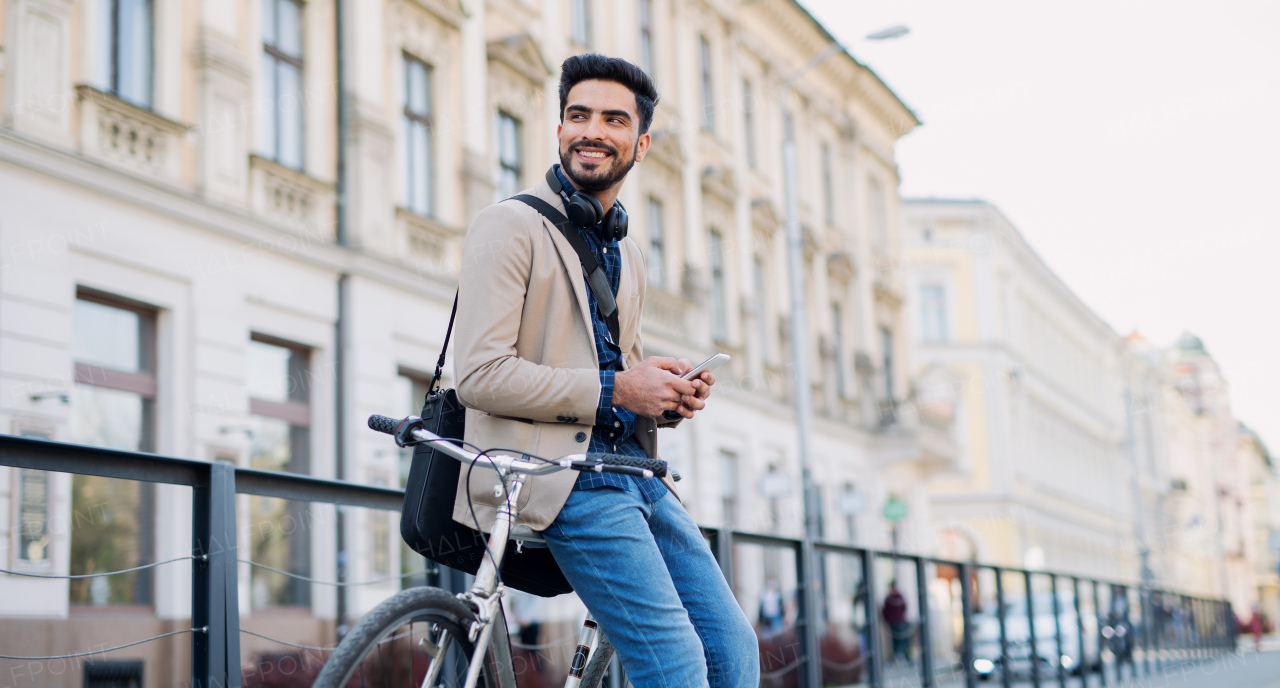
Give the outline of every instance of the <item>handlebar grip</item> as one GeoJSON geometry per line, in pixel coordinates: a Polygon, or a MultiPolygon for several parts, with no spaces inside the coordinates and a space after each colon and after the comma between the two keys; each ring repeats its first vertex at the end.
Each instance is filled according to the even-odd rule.
{"type": "Polygon", "coordinates": [[[375,414],[370,416],[368,420],[368,426],[373,430],[384,433],[394,435],[398,426],[401,421],[384,416],[375,414]]]}
{"type": "Polygon", "coordinates": [[[589,458],[600,463],[632,467],[650,470],[655,477],[664,477],[667,473],[667,462],[663,460],[645,457],[637,457],[609,454],[592,454],[589,458]]]}

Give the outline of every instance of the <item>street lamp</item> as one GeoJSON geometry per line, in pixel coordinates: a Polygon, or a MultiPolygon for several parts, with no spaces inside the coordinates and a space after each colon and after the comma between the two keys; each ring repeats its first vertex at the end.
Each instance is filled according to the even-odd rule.
{"type": "Polygon", "coordinates": [[[877,41],[892,40],[907,35],[910,31],[909,27],[903,24],[897,24],[873,32],[864,36],[865,40],[877,41]]]}

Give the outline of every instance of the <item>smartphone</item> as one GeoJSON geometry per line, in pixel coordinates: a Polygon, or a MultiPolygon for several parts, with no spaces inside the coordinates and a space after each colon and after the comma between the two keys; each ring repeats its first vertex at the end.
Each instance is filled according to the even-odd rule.
{"type": "Polygon", "coordinates": [[[717,353],[696,366],[686,374],[682,375],[682,379],[691,380],[699,377],[702,372],[713,371],[717,369],[729,361],[731,357],[727,354],[723,353],[717,353]]]}

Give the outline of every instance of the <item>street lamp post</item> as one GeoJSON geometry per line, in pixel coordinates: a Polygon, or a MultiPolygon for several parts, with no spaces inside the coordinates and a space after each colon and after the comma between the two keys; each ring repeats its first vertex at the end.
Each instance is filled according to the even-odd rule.
{"type": "Polygon", "coordinates": [[[817,592],[821,562],[812,544],[819,537],[817,511],[809,462],[809,439],[812,421],[812,405],[808,361],[807,332],[803,270],[803,237],[798,216],[798,188],[794,123],[787,109],[787,96],[799,77],[844,48],[837,42],[833,42],[784,80],[780,95],[780,104],[785,125],[783,153],[785,190],[786,231],[791,303],[791,341],[793,376],[793,393],[797,426],[797,455],[800,469],[805,535],[801,545],[801,565],[805,627],[801,630],[804,650],[809,660],[804,667],[805,679],[804,684],[810,688],[818,688],[822,685],[818,629],[820,612],[819,599],[817,592]]]}

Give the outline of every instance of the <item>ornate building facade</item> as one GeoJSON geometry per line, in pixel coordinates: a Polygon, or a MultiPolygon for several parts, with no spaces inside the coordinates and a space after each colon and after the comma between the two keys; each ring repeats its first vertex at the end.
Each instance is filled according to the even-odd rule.
{"type": "MultiPolygon", "coordinates": [[[[700,523],[796,535],[801,531],[791,368],[783,214],[782,141],[789,130],[797,144],[810,358],[819,362],[805,388],[817,409],[812,457],[824,538],[887,547],[894,532],[913,547],[925,547],[930,508],[923,480],[955,459],[945,419],[909,405],[912,372],[900,274],[888,268],[901,259],[895,142],[920,122],[874,72],[840,51],[783,88],[797,69],[834,39],[793,0],[194,0],[0,0],[0,425],[9,432],[386,485],[397,485],[406,467],[401,453],[362,426],[367,415],[415,413],[444,334],[463,235],[479,209],[536,182],[555,157],[558,64],[569,54],[595,50],[632,59],[653,73],[661,94],[650,153],[621,195],[650,268],[644,327],[648,353],[702,358],[719,350],[735,356],[701,418],[662,438],[662,452],[686,476],[681,496],[700,523]],[[909,507],[895,528],[879,514],[890,500],[909,507]]],[[[183,556],[189,551],[190,493],[178,488],[6,469],[0,472],[0,519],[14,535],[2,554],[9,568],[60,574],[116,569],[183,556]]],[[[190,609],[189,565],[181,562],[101,584],[0,577],[0,646],[29,654],[51,654],[95,636],[143,637],[181,626],[190,609]]],[[[333,590],[243,564],[240,597],[245,629],[312,645],[330,640],[338,616],[354,617],[399,587],[393,583],[354,588],[342,604],[333,590]]],[[[329,507],[241,496],[240,558],[328,582],[337,577],[336,513],[329,507]]],[[[348,581],[393,576],[411,565],[400,549],[393,514],[346,510],[348,581]]],[[[185,639],[140,645],[148,687],[185,682],[185,639]]],[[[788,578],[785,564],[763,554],[734,581],[747,606],[768,577],[788,578]]],[[[244,661],[276,646],[245,635],[244,661]]],[[[81,686],[83,676],[69,673],[55,680],[81,686]]]]}

